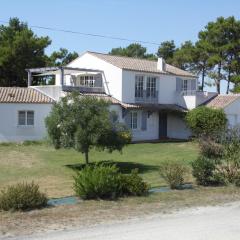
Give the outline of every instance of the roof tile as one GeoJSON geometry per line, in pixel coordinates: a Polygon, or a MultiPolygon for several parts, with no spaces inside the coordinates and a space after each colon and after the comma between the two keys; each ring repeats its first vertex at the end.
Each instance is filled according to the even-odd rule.
{"type": "Polygon", "coordinates": [[[128,57],[119,56],[107,54],[92,52],[88,52],[88,53],[105,61],[111,64],[120,68],[128,70],[146,72],[166,74],[172,74],[180,76],[192,77],[196,77],[196,76],[189,72],[168,64],[166,64],[166,71],[161,71],[157,69],[157,61],[128,57]]]}
{"type": "Polygon", "coordinates": [[[240,97],[240,95],[238,94],[230,94],[228,95],[218,95],[214,98],[208,102],[207,101],[206,106],[214,108],[224,108],[240,97]]]}
{"type": "Polygon", "coordinates": [[[37,90],[32,88],[16,87],[0,87],[0,103],[54,103],[54,100],[48,96],[42,93],[37,90]]]}

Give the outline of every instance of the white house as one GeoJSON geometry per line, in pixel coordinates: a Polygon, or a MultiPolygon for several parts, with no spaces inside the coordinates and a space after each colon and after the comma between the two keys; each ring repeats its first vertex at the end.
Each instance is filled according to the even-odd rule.
{"type": "Polygon", "coordinates": [[[32,88],[30,88],[0,87],[0,141],[13,141],[36,140],[41,139],[46,136],[46,132],[44,120],[49,113],[54,102],[55,101],[51,98],[32,88]]]}
{"type": "MultiPolygon", "coordinates": [[[[197,90],[197,76],[165,63],[162,57],[155,61],[90,52],[86,52],[66,66],[62,67],[52,67],[32,69],[28,69],[28,91],[33,91],[46,97],[48,102],[41,104],[33,105],[33,103],[28,103],[29,108],[35,109],[35,123],[32,131],[36,126],[36,134],[28,135],[28,128],[21,128],[21,131],[15,131],[20,128],[17,123],[16,117],[11,121],[15,121],[10,126],[6,120],[0,125],[4,130],[8,129],[9,133],[0,131],[0,140],[18,140],[33,139],[38,139],[46,134],[43,122],[45,117],[51,109],[51,104],[55,101],[57,101],[68,92],[75,90],[79,91],[84,95],[93,95],[110,100],[112,104],[110,108],[118,114],[118,121],[126,123],[132,131],[134,141],[156,140],[169,138],[182,139],[187,139],[191,134],[184,121],[184,116],[187,111],[203,104],[211,105],[215,99],[219,99],[216,93],[205,92],[197,90]],[[55,85],[35,86],[31,86],[32,78],[33,73],[44,76],[51,75],[55,75],[55,85]],[[37,125],[37,121],[41,121],[41,127],[37,125]],[[36,115],[42,110],[42,115],[36,115]]],[[[240,122],[240,99],[227,106],[224,105],[231,124],[237,113],[237,119],[234,124],[240,122]],[[231,114],[235,114],[233,118],[231,114]]],[[[0,115],[5,114],[3,103],[13,115],[25,108],[15,103],[11,111],[10,104],[0,102],[0,115]]],[[[239,99],[239,95],[234,95],[234,99],[239,99]]],[[[29,109],[25,107],[26,112],[29,109]]]]}

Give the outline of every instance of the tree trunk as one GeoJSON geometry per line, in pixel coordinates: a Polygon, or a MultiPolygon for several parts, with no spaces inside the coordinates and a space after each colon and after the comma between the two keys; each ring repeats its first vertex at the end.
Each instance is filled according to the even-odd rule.
{"type": "Polygon", "coordinates": [[[220,88],[221,74],[221,70],[222,66],[221,68],[221,62],[219,62],[218,67],[218,75],[216,81],[217,93],[220,94],[220,88]]]}
{"type": "Polygon", "coordinates": [[[86,151],[85,154],[85,160],[87,166],[89,163],[89,151],[86,151]]]}
{"type": "Polygon", "coordinates": [[[201,89],[203,92],[204,88],[205,74],[205,68],[203,68],[202,71],[202,82],[201,89]]]}
{"type": "Polygon", "coordinates": [[[230,84],[231,77],[230,79],[230,72],[229,70],[228,78],[227,82],[228,81],[226,94],[230,93],[229,92],[230,84]]]}

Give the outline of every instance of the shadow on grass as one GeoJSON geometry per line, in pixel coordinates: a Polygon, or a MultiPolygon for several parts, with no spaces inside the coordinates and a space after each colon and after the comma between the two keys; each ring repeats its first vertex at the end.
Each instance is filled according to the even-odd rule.
{"type": "MultiPolygon", "coordinates": [[[[89,165],[100,164],[112,165],[115,164],[121,173],[126,174],[132,173],[131,172],[132,170],[137,169],[139,173],[145,173],[151,171],[158,171],[159,167],[154,165],[150,165],[138,163],[130,162],[115,162],[110,160],[106,160],[104,161],[94,162],[89,164],[89,165]]],[[[87,164],[69,164],[65,166],[73,170],[78,171],[82,170],[86,165],[87,164]]]]}

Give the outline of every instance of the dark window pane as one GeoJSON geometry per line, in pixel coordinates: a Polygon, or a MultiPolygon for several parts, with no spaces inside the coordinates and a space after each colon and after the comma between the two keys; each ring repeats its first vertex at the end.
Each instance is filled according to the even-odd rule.
{"type": "Polygon", "coordinates": [[[27,125],[34,125],[34,112],[32,111],[28,111],[27,114],[27,125]]]}
{"type": "Polygon", "coordinates": [[[25,122],[26,116],[26,112],[24,111],[19,111],[18,114],[18,125],[25,125],[26,123],[25,122]]]}

